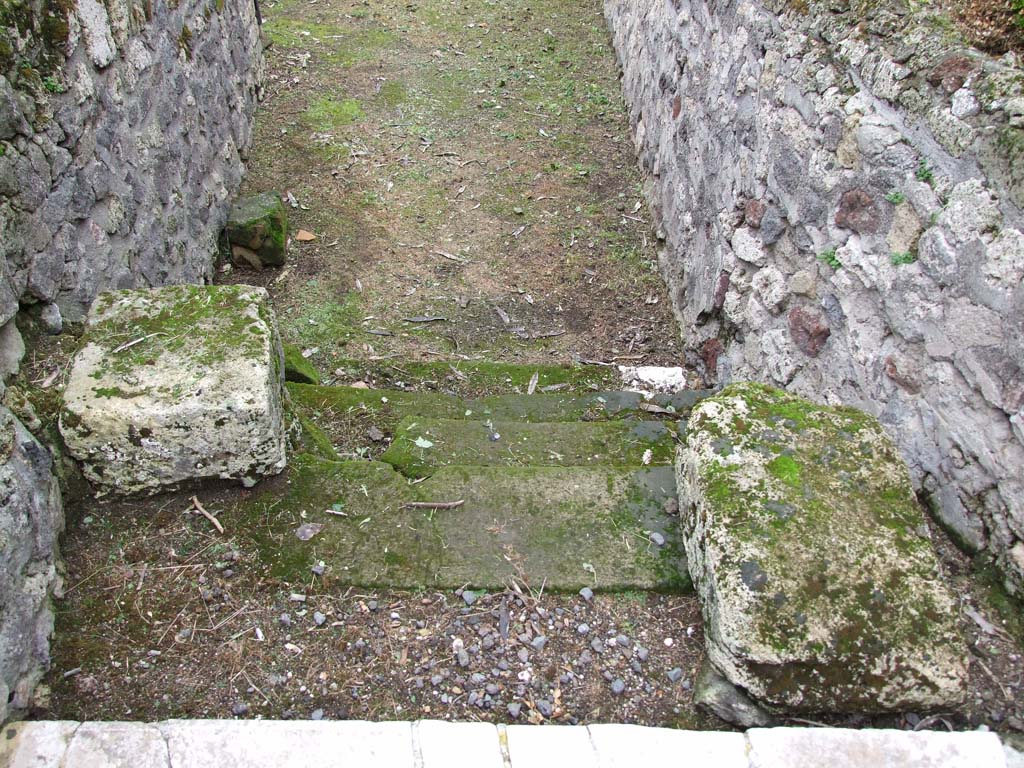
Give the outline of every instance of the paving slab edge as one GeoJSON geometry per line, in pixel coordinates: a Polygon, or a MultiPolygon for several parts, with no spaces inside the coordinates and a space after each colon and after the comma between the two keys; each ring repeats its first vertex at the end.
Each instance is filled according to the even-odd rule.
{"type": "Polygon", "coordinates": [[[995,733],[978,731],[952,733],[781,727],[749,730],[745,733],[717,731],[690,731],[623,724],[579,726],[500,725],[423,720],[414,722],[222,720],[169,720],[154,723],[122,722],[33,721],[6,724],[0,737],[0,765],[12,768],[81,768],[99,766],[143,768],[196,768],[209,765],[284,768],[303,766],[408,766],[412,768],[532,768],[571,765],[575,768],[616,768],[625,766],[708,768],[878,768],[1022,768],[1024,755],[1001,743],[995,733]]]}

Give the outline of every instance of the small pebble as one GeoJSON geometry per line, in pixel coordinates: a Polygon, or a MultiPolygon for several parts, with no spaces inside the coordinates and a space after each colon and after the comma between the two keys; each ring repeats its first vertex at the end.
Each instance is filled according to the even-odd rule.
{"type": "Polygon", "coordinates": [[[587,587],[583,587],[579,592],[579,594],[586,602],[590,602],[592,599],[594,594],[591,588],[587,587]]]}
{"type": "Polygon", "coordinates": [[[520,662],[527,663],[529,659],[529,652],[524,648],[520,648],[517,653],[517,656],[520,662]]]}
{"type": "Polygon", "coordinates": [[[598,638],[594,638],[590,645],[594,652],[601,653],[604,649],[604,643],[598,638]]]}
{"type": "Polygon", "coordinates": [[[443,676],[439,675],[433,675],[430,679],[431,684],[435,686],[439,685],[443,680],[443,676]]]}
{"type": "Polygon", "coordinates": [[[538,699],[535,706],[542,716],[546,717],[550,717],[554,711],[551,703],[545,699],[538,699]]]}
{"type": "Polygon", "coordinates": [[[616,645],[623,648],[626,648],[630,646],[631,642],[628,637],[623,634],[618,634],[615,639],[616,645]]]}
{"type": "Polygon", "coordinates": [[[657,532],[650,532],[650,540],[657,546],[662,546],[666,543],[663,535],[657,532]]]}
{"type": "Polygon", "coordinates": [[[620,679],[615,679],[611,684],[611,689],[613,694],[617,695],[621,695],[625,690],[625,683],[620,679]]]}
{"type": "Polygon", "coordinates": [[[319,611],[314,611],[313,617],[314,623],[318,626],[322,626],[327,620],[327,616],[319,611]]]}
{"type": "Polygon", "coordinates": [[[238,716],[242,716],[248,713],[249,709],[249,706],[243,702],[236,702],[231,709],[233,715],[238,716]]]}
{"type": "Polygon", "coordinates": [[[520,714],[522,704],[517,702],[513,702],[508,705],[507,710],[510,717],[514,718],[518,718],[520,714]]]}
{"type": "Polygon", "coordinates": [[[478,597],[477,593],[469,590],[463,590],[462,597],[467,606],[471,606],[477,601],[478,597]]]}
{"type": "Polygon", "coordinates": [[[547,638],[543,635],[538,635],[531,641],[531,645],[535,650],[540,651],[546,646],[547,638]]]}
{"type": "Polygon", "coordinates": [[[311,719],[317,721],[322,720],[324,716],[324,711],[322,708],[318,708],[311,713],[311,719]]]}
{"type": "Polygon", "coordinates": [[[321,563],[312,566],[311,571],[314,575],[321,576],[325,573],[325,565],[321,563]]]}
{"type": "Polygon", "coordinates": [[[676,667],[668,671],[667,676],[669,680],[673,683],[678,683],[682,679],[683,673],[681,668],[676,667]]]}
{"type": "Polygon", "coordinates": [[[464,649],[457,652],[457,660],[460,666],[464,668],[469,666],[470,660],[468,652],[464,649]]]}
{"type": "Polygon", "coordinates": [[[588,634],[590,630],[590,626],[586,623],[582,623],[577,626],[577,632],[583,635],[588,634]]]}
{"type": "Polygon", "coordinates": [[[649,657],[649,650],[642,646],[637,646],[637,656],[641,662],[646,662],[649,657]]]}
{"type": "Polygon", "coordinates": [[[499,694],[500,690],[499,686],[493,683],[489,683],[485,688],[486,693],[492,696],[495,696],[499,694]]]}
{"type": "Polygon", "coordinates": [[[280,624],[284,626],[290,626],[292,622],[289,613],[282,613],[279,618],[280,624]]]}
{"type": "Polygon", "coordinates": [[[371,611],[376,611],[378,608],[378,601],[374,600],[367,601],[367,608],[371,611]]]}

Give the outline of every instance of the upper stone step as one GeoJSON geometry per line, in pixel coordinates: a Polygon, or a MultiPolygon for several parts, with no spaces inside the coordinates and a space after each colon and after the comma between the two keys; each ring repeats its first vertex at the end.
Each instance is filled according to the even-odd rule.
{"type": "Polygon", "coordinates": [[[321,563],[327,580],[366,587],[387,586],[394,589],[475,587],[503,588],[511,576],[536,588],[574,591],[586,586],[598,589],[659,589],[679,591],[690,587],[678,531],[674,472],[671,467],[443,467],[421,482],[412,483],[388,464],[368,461],[326,461],[306,454],[293,457],[287,480],[261,484],[246,498],[231,498],[218,517],[252,531],[274,576],[301,583],[321,563]]]}
{"type": "Polygon", "coordinates": [[[461,420],[406,417],[396,428],[394,441],[380,458],[408,476],[419,477],[430,474],[443,466],[637,466],[671,464],[674,453],[674,426],[660,421],[551,422],[534,423],[492,420],[461,420]]]}
{"type": "Polygon", "coordinates": [[[488,418],[505,421],[549,422],[554,421],[589,421],[614,418],[643,417],[659,413],[685,415],[702,399],[710,395],[709,390],[690,390],[670,395],[658,394],[646,399],[640,393],[627,391],[606,391],[585,393],[509,394],[468,398],[436,392],[368,389],[343,386],[323,386],[289,383],[287,387],[294,402],[314,413],[341,414],[353,409],[391,417],[394,424],[407,415],[454,419],[471,418],[488,418]]]}

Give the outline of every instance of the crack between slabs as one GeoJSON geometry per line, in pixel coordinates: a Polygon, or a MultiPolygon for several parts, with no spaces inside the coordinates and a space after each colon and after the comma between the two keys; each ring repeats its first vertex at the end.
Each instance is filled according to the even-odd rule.
{"type": "Polygon", "coordinates": [[[508,739],[507,726],[500,723],[496,725],[498,736],[498,741],[503,764],[507,768],[512,768],[511,757],[508,744],[508,739]]]}

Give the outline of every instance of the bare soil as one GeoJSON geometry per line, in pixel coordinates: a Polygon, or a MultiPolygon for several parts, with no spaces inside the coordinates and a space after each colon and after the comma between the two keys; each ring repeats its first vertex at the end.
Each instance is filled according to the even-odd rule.
{"type": "Polygon", "coordinates": [[[640,194],[641,180],[632,151],[616,65],[598,2],[487,3],[440,0],[416,3],[283,0],[265,9],[269,75],[244,191],[291,194],[291,228],[316,235],[311,243],[292,239],[290,265],[283,272],[233,268],[221,279],[263,284],[270,288],[285,340],[301,346],[328,377],[345,358],[417,360],[466,357],[530,362],[590,360],[679,365],[681,344],[657,267],[657,241],[640,194]],[[413,323],[406,318],[443,318],[413,323]]]}

